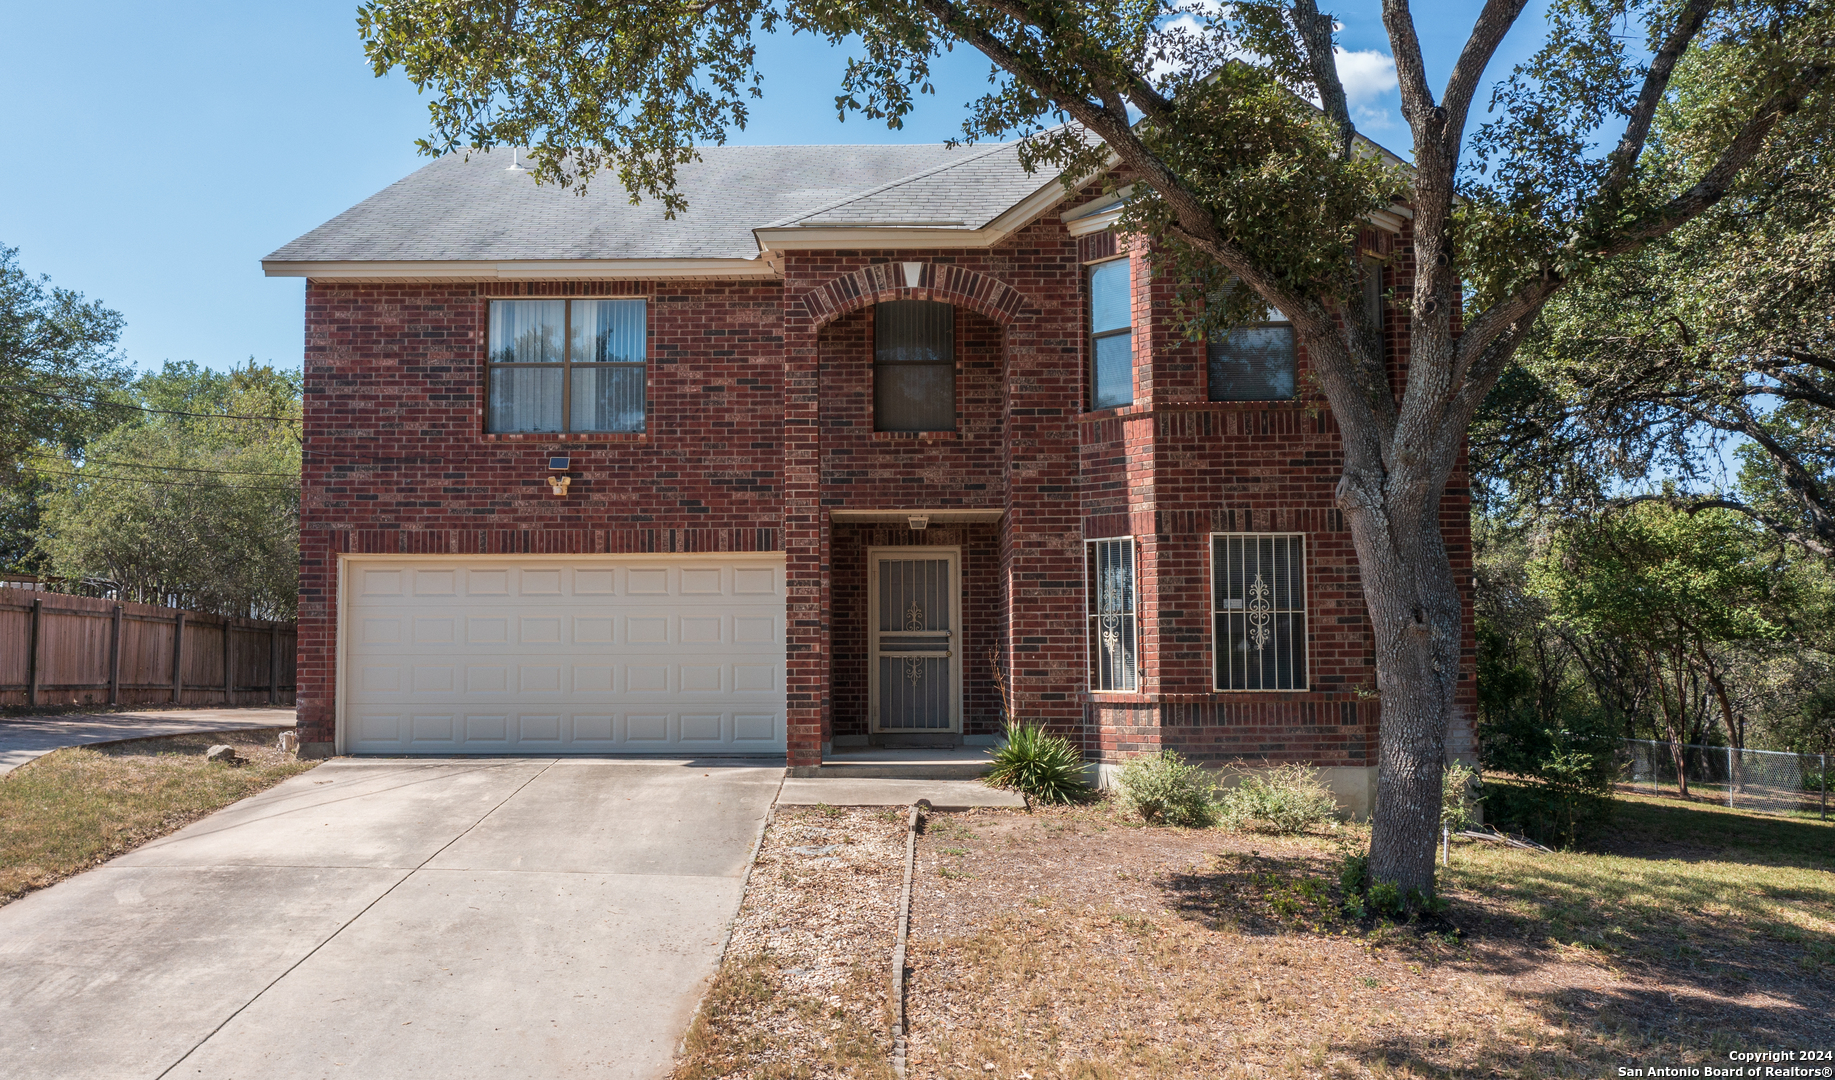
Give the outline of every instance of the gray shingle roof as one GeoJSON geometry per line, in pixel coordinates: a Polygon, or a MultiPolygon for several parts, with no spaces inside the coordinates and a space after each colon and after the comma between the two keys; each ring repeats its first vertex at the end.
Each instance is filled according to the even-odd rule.
{"type": "Polygon", "coordinates": [[[978,227],[1052,180],[1020,169],[1012,144],[958,148],[928,145],[784,146],[714,146],[701,149],[702,161],[678,168],[678,189],[688,201],[688,211],[669,221],[655,199],[632,205],[614,175],[599,176],[584,197],[550,184],[536,185],[527,172],[506,170],[509,155],[502,151],[440,158],[269,255],[269,262],[472,261],[751,258],[759,251],[751,229],[772,224],[961,222],[964,228],[978,227]]]}
{"type": "Polygon", "coordinates": [[[1049,182],[1050,175],[1027,173],[1019,164],[1017,143],[975,148],[968,156],[946,161],[923,171],[847,197],[830,204],[774,222],[773,226],[926,225],[934,227],[980,228],[1049,182]]]}

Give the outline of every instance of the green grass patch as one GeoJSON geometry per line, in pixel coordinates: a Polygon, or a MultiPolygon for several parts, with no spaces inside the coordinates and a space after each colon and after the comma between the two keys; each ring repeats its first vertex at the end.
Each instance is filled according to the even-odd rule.
{"type": "Polygon", "coordinates": [[[98,747],[76,747],[53,751],[0,778],[0,905],[99,864],[314,766],[274,749],[275,732],[267,730],[166,737],[98,747]],[[227,743],[249,762],[232,766],[203,759],[210,746],[227,743]]]}
{"type": "Polygon", "coordinates": [[[1620,794],[1611,826],[1590,850],[1549,854],[1475,842],[1458,845],[1442,882],[1467,895],[1485,898],[1487,908],[1518,925],[1521,932],[1557,945],[1596,950],[1602,958],[1624,956],[1736,979],[1761,979],[1783,959],[1802,972],[1835,972],[1835,823],[1773,816],[1696,803],[1620,794]]]}

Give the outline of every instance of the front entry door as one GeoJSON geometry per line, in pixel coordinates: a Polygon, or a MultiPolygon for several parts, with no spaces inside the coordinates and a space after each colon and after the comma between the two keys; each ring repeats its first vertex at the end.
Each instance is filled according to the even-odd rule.
{"type": "Polygon", "coordinates": [[[959,619],[959,549],[922,546],[918,548],[881,548],[869,550],[869,669],[871,730],[877,733],[960,733],[962,638],[959,619]]]}

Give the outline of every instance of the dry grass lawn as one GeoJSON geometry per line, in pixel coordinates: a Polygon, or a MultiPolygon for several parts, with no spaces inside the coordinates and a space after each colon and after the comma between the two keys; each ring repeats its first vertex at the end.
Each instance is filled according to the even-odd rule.
{"type": "MultiPolygon", "coordinates": [[[[1299,839],[1139,826],[1105,803],[1084,807],[930,815],[920,841],[909,974],[910,1077],[928,1080],[1111,1080],[1262,1077],[1612,1077],[1620,1066],[1728,1064],[1729,1050],[1830,1049],[1835,1002],[1835,823],[1775,818],[1670,800],[1623,798],[1611,840],[1592,853],[1539,853],[1474,842],[1456,844],[1443,883],[1460,937],[1346,922],[1339,913],[1338,858],[1368,843],[1359,827],[1299,839]]],[[[784,815],[772,827],[749,887],[732,948],[694,1030],[676,1079],[888,1077],[886,977],[902,856],[898,815],[858,810],[784,815]],[[838,842],[835,853],[794,852],[838,842]]]]}
{"type": "Polygon", "coordinates": [[[313,766],[275,748],[276,730],[257,730],[155,738],[95,747],[73,747],[50,752],[0,778],[0,905],[88,869],[313,766]],[[203,760],[210,745],[231,744],[248,763],[232,766],[203,760]]]}
{"type": "Polygon", "coordinates": [[[1443,887],[1462,938],[1390,926],[1366,930],[1339,917],[1338,853],[1367,845],[1367,831],[1346,827],[1337,836],[1287,840],[1244,834],[1142,828],[1122,820],[1108,805],[1020,814],[935,815],[921,844],[910,987],[912,1077],[1101,1080],[1172,1077],[1342,1076],[1611,1077],[1619,1066],[1728,1064],[1727,1051],[1829,1047],[1835,996],[1835,827],[1655,800],[1624,799],[1612,842],[1602,852],[1546,854],[1481,843],[1457,844],[1443,887]]]}

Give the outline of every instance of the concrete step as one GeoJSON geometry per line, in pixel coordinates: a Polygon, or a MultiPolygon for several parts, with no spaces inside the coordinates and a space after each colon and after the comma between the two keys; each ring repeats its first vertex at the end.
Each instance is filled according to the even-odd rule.
{"type": "Polygon", "coordinates": [[[976,780],[989,771],[990,763],[986,746],[958,747],[887,748],[881,747],[836,750],[828,755],[821,766],[793,768],[790,775],[801,778],[944,780],[976,780]]]}
{"type": "Polygon", "coordinates": [[[843,778],[824,776],[813,778],[789,778],[784,781],[778,800],[778,806],[908,806],[920,799],[928,800],[935,810],[959,810],[982,807],[1024,808],[1024,800],[1017,793],[990,788],[974,780],[943,780],[843,778]]]}

